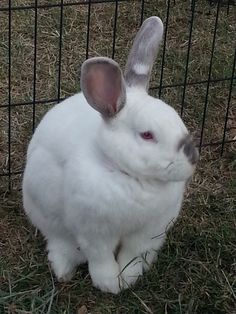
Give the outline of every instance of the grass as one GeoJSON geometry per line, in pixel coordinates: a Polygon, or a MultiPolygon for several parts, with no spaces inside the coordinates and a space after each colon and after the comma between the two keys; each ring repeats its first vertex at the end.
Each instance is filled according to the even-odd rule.
{"type": "MultiPolygon", "coordinates": [[[[44,242],[42,238],[28,222],[22,210],[21,189],[21,175],[13,175],[11,179],[12,191],[8,192],[8,177],[0,177],[0,313],[20,314],[33,313],[79,313],[202,313],[236,313],[236,243],[235,239],[236,217],[236,181],[235,144],[227,144],[223,158],[219,158],[220,146],[207,147],[203,149],[201,161],[186,194],[181,216],[171,231],[155,265],[138,283],[135,287],[116,296],[105,294],[93,288],[86,267],[80,268],[72,281],[66,284],[59,284],[54,279],[47,261],[44,242]]],[[[36,98],[39,102],[36,106],[36,124],[53,103],[45,104],[43,100],[56,98],[58,90],[58,57],[60,9],[56,8],[38,10],[37,71],[36,98]]],[[[31,100],[33,96],[34,42],[34,10],[12,11],[12,62],[11,99],[14,104],[31,100]]],[[[79,90],[79,69],[86,56],[87,6],[64,7],[63,38],[61,72],[61,97],[66,97],[79,90]]],[[[190,18],[189,1],[176,1],[176,6],[171,2],[167,40],[163,85],[183,83],[185,70],[190,18]]],[[[196,4],[193,33],[188,72],[188,81],[205,80],[208,75],[216,6],[209,6],[208,1],[198,0],[196,4]]],[[[0,111],[0,172],[7,172],[8,166],[8,71],[8,12],[0,12],[0,94],[1,98],[0,111]]],[[[231,6],[228,16],[226,6],[220,9],[215,51],[212,66],[212,78],[220,78],[232,75],[233,58],[235,42],[235,7],[231,6]]],[[[91,5],[91,27],[89,47],[89,56],[103,55],[111,56],[115,5],[110,3],[91,5]]],[[[32,131],[32,105],[11,106],[11,170],[17,172],[23,169],[26,150],[32,131]]],[[[229,94],[229,82],[219,82],[210,85],[207,114],[204,133],[204,143],[222,140],[224,121],[229,94]]],[[[141,0],[119,3],[117,26],[115,59],[124,67],[128,50],[140,21],[141,0]]],[[[204,106],[206,98],[206,84],[187,86],[184,102],[185,107],[184,120],[197,139],[199,137],[204,106]]],[[[183,87],[162,89],[162,98],[180,111],[182,102],[183,87]]],[[[166,1],[145,1],[145,16],[160,15],[165,21],[166,1]]],[[[236,120],[234,107],[236,100],[235,88],[233,89],[226,138],[230,140],[235,138],[236,120]]],[[[153,72],[151,93],[156,95],[160,74],[161,52],[153,72]]],[[[35,3],[34,1],[14,0],[11,5],[23,5],[35,3]]],[[[60,2],[54,1],[38,0],[39,4],[60,2]]],[[[0,8],[8,5],[8,1],[1,0],[0,8]]]]}

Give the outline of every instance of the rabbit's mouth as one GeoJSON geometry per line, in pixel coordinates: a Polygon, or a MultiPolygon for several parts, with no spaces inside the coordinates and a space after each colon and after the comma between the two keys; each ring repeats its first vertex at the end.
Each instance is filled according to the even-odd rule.
{"type": "Polygon", "coordinates": [[[167,169],[172,165],[175,163],[173,161],[171,162],[167,165],[165,169],[167,169]]]}

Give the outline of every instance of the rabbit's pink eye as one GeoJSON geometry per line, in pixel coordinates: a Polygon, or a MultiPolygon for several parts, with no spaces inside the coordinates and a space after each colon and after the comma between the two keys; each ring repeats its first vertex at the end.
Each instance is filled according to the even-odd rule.
{"type": "Polygon", "coordinates": [[[154,138],[153,134],[149,131],[144,132],[140,133],[140,136],[145,140],[153,140],[154,138]]]}

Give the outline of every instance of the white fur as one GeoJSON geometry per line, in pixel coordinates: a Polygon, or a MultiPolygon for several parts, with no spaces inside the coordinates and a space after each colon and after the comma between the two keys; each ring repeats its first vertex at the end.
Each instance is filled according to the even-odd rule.
{"type": "Polygon", "coordinates": [[[144,64],[138,63],[136,64],[134,64],[134,66],[133,70],[134,70],[136,74],[143,75],[147,75],[149,70],[149,66],[144,64]]]}
{"type": "Polygon", "coordinates": [[[182,149],[177,149],[178,143],[188,132],[178,114],[169,106],[163,102],[148,95],[143,88],[126,88],[126,102],[123,108],[115,117],[103,119],[99,113],[89,106],[82,93],[77,94],[57,105],[47,113],[37,128],[28,148],[27,161],[23,181],[23,199],[25,211],[35,226],[40,230],[47,240],[48,256],[57,278],[61,280],[70,280],[78,264],[88,261],[89,271],[94,285],[104,291],[116,293],[134,283],[137,279],[156,259],[156,252],[164,242],[166,232],[178,216],[180,209],[186,182],[193,172],[194,168],[189,162],[182,149]],[[139,135],[147,130],[154,134],[156,141],[145,141],[139,135]],[[119,243],[121,248],[116,259],[114,253],[119,243]]]}

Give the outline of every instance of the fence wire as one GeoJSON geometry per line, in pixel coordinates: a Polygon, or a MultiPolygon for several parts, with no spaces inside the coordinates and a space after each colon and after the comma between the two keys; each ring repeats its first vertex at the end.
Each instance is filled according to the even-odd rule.
{"type": "MultiPolygon", "coordinates": [[[[86,34],[83,38],[85,50],[84,59],[88,58],[95,52],[91,50],[91,36],[94,36],[92,24],[92,11],[96,5],[104,6],[113,5],[112,12],[107,23],[112,23],[111,51],[109,56],[116,59],[119,48],[117,43],[121,36],[126,37],[129,31],[121,35],[118,31],[118,25],[121,18],[120,7],[126,8],[127,19],[129,19],[129,8],[137,6],[137,29],[145,18],[152,14],[150,2],[157,3],[153,15],[158,14],[158,6],[162,6],[162,16],[165,26],[162,51],[160,53],[160,66],[156,68],[156,75],[150,87],[151,93],[164,99],[169,92],[181,89],[179,97],[179,113],[185,120],[185,113],[191,105],[186,100],[189,88],[197,88],[204,85],[205,91],[203,105],[198,116],[198,144],[200,152],[204,147],[219,147],[219,156],[223,154],[227,145],[236,142],[236,136],[228,136],[228,123],[235,104],[235,85],[236,75],[235,71],[236,55],[236,49],[235,32],[231,44],[230,57],[232,69],[225,71],[225,75],[213,75],[213,65],[217,47],[219,27],[219,18],[223,13],[225,19],[224,24],[236,31],[235,27],[227,17],[235,15],[235,1],[230,0],[226,1],[201,1],[193,0],[188,3],[188,10],[186,34],[187,34],[185,57],[181,76],[171,80],[165,79],[165,71],[169,67],[168,54],[169,48],[168,46],[174,31],[170,21],[171,16],[175,11],[179,1],[169,0],[165,1],[125,0],[103,0],[69,1],[64,0],[52,1],[42,1],[38,0],[30,1],[18,1],[10,0],[0,3],[0,21],[2,13],[7,22],[7,30],[4,34],[8,38],[3,50],[7,59],[7,85],[1,84],[7,92],[7,96],[0,104],[1,118],[4,123],[1,127],[5,135],[2,140],[2,155],[0,176],[7,176],[11,180],[11,176],[21,174],[23,169],[24,158],[19,158],[18,163],[13,162],[16,153],[13,149],[13,128],[16,121],[15,115],[13,120],[13,113],[15,109],[20,116],[20,110],[27,107],[32,109],[31,122],[31,129],[33,133],[38,122],[37,117],[37,110],[38,106],[52,105],[61,101],[68,97],[63,90],[63,73],[62,68],[64,55],[70,53],[67,48],[64,39],[66,35],[66,26],[68,19],[65,11],[69,8],[76,10],[86,9],[86,34]],[[13,97],[13,77],[14,66],[12,58],[12,51],[16,44],[15,34],[13,40],[13,14],[22,14],[22,12],[33,12],[32,34],[33,38],[32,91],[30,97],[13,97]],[[57,88],[53,96],[41,98],[38,94],[38,73],[41,69],[39,63],[39,17],[42,11],[60,10],[56,16],[58,28],[55,32],[57,32],[57,70],[55,76],[57,88]],[[194,79],[189,77],[190,69],[192,62],[191,55],[194,50],[196,39],[193,34],[196,26],[196,18],[201,15],[202,23],[211,17],[212,25],[205,40],[210,44],[208,67],[205,71],[207,76],[194,79]],[[224,96],[226,105],[222,114],[224,120],[221,134],[218,138],[204,137],[207,127],[207,118],[209,109],[211,86],[221,83],[225,90],[224,96]]],[[[199,61],[204,52],[199,50],[199,61]]],[[[24,156],[25,155],[27,143],[24,143],[24,156]]],[[[0,29],[0,34],[4,31],[0,29]]],[[[19,29],[19,39],[21,34],[19,29]]],[[[177,31],[175,36],[179,36],[177,31]]],[[[229,36],[226,31],[225,36],[229,36]]]]}

